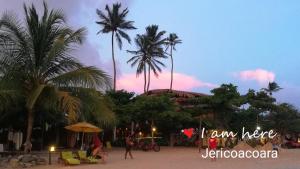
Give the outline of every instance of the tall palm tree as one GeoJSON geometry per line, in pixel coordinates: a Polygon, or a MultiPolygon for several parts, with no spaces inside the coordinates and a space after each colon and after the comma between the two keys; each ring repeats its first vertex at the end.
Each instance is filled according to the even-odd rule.
{"type": "Polygon", "coordinates": [[[166,38],[163,37],[166,32],[167,31],[159,31],[158,25],[151,25],[146,27],[146,31],[145,35],[149,41],[149,49],[150,53],[147,59],[148,71],[148,76],[147,93],[149,90],[151,79],[151,71],[153,72],[156,77],[158,77],[158,73],[159,73],[162,71],[160,67],[161,66],[165,66],[159,59],[163,58],[167,58],[167,56],[164,50],[164,45],[166,41],[166,38]]]}
{"type": "Polygon", "coordinates": [[[262,90],[266,92],[267,92],[271,97],[273,93],[278,91],[282,89],[276,82],[269,82],[267,88],[262,88],[262,90]]]}
{"type": "Polygon", "coordinates": [[[146,62],[149,55],[149,51],[148,49],[150,45],[149,46],[149,42],[146,36],[144,35],[137,35],[136,39],[135,37],[135,42],[137,49],[136,51],[126,51],[134,55],[132,58],[127,61],[127,63],[133,62],[131,63],[131,67],[133,67],[137,65],[136,75],[137,77],[141,74],[143,73],[144,75],[144,93],[146,93],[147,78],[146,73],[146,62]]]}
{"type": "Polygon", "coordinates": [[[156,25],[151,25],[147,27],[146,28],[146,33],[142,35],[137,35],[136,39],[135,37],[135,42],[137,49],[136,51],[127,51],[130,53],[135,55],[132,58],[128,60],[128,63],[132,61],[131,65],[132,67],[137,65],[138,63],[137,70],[137,76],[143,72],[144,74],[144,92],[148,92],[149,90],[151,78],[151,71],[153,72],[155,76],[158,76],[158,73],[162,71],[161,67],[159,66],[165,66],[159,59],[163,58],[167,58],[166,54],[164,50],[163,46],[165,42],[165,38],[162,38],[166,31],[158,31],[158,26],[156,25]],[[148,76],[147,74],[148,71],[148,76]]]}
{"type": "MultiPolygon", "coordinates": [[[[12,15],[5,13],[0,20],[0,37],[5,40],[0,41],[0,53],[9,53],[0,56],[0,77],[2,82],[16,82],[21,90],[18,92],[24,96],[26,104],[27,116],[27,129],[25,147],[25,151],[29,150],[31,143],[32,128],[36,111],[36,106],[43,103],[41,98],[45,93],[51,89],[52,93],[56,96],[61,112],[66,112],[71,116],[80,111],[80,100],[65,89],[72,89],[81,90],[81,88],[107,89],[110,85],[110,77],[103,71],[94,67],[89,67],[85,66],[78,61],[71,55],[70,51],[76,48],[76,46],[82,43],[84,39],[85,29],[81,28],[75,31],[66,26],[64,14],[59,10],[53,10],[49,11],[46,3],[44,3],[44,10],[41,17],[34,6],[28,7],[24,4],[25,19],[23,23],[12,15]]],[[[6,84],[7,88],[12,87],[6,84]]],[[[12,88],[14,91],[16,88],[12,88]]]]}
{"type": "Polygon", "coordinates": [[[172,34],[169,34],[169,36],[166,40],[167,49],[166,50],[169,48],[170,48],[170,53],[169,53],[171,60],[171,78],[170,87],[170,91],[172,91],[173,81],[173,64],[174,66],[173,59],[173,50],[176,50],[175,46],[178,44],[182,43],[182,39],[181,41],[178,36],[174,33],[170,33],[172,34]]]}
{"type": "Polygon", "coordinates": [[[103,33],[111,33],[112,56],[113,64],[113,89],[115,92],[116,88],[116,67],[114,51],[114,37],[116,37],[117,42],[120,49],[122,48],[122,38],[126,39],[130,44],[131,40],[129,36],[125,31],[128,30],[136,29],[133,25],[134,21],[127,21],[126,18],[129,11],[127,8],[121,10],[121,4],[119,3],[114,3],[111,9],[107,4],[105,8],[107,14],[105,16],[104,11],[97,9],[96,12],[99,17],[100,21],[95,22],[98,24],[102,27],[100,31],[96,34],[103,33]]]}

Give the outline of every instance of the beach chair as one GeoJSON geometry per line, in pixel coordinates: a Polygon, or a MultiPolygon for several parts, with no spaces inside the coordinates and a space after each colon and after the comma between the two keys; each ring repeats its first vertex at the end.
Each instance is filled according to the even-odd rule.
{"type": "Polygon", "coordinates": [[[62,152],[61,153],[61,159],[64,161],[65,165],[78,165],[80,164],[80,160],[74,158],[73,153],[70,151],[64,151],[62,152]]]}
{"type": "Polygon", "coordinates": [[[81,161],[85,163],[94,164],[98,163],[99,160],[91,156],[89,157],[87,157],[87,152],[85,151],[78,151],[78,156],[80,160],[81,161]]]}

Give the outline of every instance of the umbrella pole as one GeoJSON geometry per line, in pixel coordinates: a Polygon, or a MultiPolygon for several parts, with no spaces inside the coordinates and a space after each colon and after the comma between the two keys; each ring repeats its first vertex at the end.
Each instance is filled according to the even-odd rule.
{"type": "Polygon", "coordinates": [[[85,149],[83,147],[84,132],[83,131],[82,135],[82,139],[81,150],[85,149]]]}

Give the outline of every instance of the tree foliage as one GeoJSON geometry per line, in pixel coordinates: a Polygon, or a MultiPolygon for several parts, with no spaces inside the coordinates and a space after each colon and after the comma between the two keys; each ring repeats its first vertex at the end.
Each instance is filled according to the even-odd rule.
{"type": "MultiPolygon", "coordinates": [[[[71,55],[71,51],[83,43],[85,32],[84,28],[73,30],[65,23],[66,19],[61,10],[49,10],[45,2],[42,15],[40,16],[34,5],[29,7],[24,5],[25,20],[23,22],[19,20],[13,15],[9,13],[4,13],[0,20],[0,65],[1,97],[5,93],[12,96],[16,92],[24,101],[28,119],[27,130],[26,145],[30,145],[31,135],[35,114],[39,112],[38,107],[49,109],[51,105],[59,111],[67,113],[69,118],[70,122],[75,122],[81,112],[81,100],[68,91],[64,90],[66,88],[88,88],[102,90],[110,89],[111,79],[103,70],[90,66],[86,66],[79,62],[75,57],[71,55]],[[52,103],[47,105],[43,103],[52,103]]],[[[6,104],[10,97],[4,101],[0,101],[6,104]]],[[[30,147],[26,146],[25,150],[30,147]]]]}

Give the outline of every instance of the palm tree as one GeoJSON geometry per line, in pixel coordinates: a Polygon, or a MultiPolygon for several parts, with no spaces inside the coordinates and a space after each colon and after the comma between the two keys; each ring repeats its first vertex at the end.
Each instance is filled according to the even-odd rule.
{"type": "Polygon", "coordinates": [[[12,86],[5,84],[6,88],[13,90],[21,89],[17,93],[21,94],[25,99],[27,114],[27,129],[25,147],[25,151],[29,150],[31,143],[31,137],[33,124],[37,106],[43,104],[43,100],[42,96],[46,96],[51,97],[45,93],[51,91],[52,95],[56,96],[56,101],[51,103],[59,103],[60,112],[66,112],[72,117],[80,111],[80,100],[76,97],[71,95],[68,89],[80,90],[83,88],[89,88],[106,90],[110,85],[110,77],[103,71],[94,67],[89,67],[85,66],[75,59],[70,53],[78,45],[82,43],[84,38],[85,29],[81,28],[75,31],[69,28],[65,22],[65,17],[60,10],[53,10],[49,11],[46,3],[44,3],[44,10],[41,18],[34,6],[28,7],[24,4],[25,18],[23,25],[16,17],[7,13],[3,15],[0,21],[0,36],[3,40],[0,44],[0,53],[8,53],[0,56],[0,79],[2,83],[9,82],[18,84],[16,89],[12,86]]]}
{"type": "Polygon", "coordinates": [[[178,36],[174,33],[170,33],[172,34],[169,34],[169,36],[166,40],[167,47],[166,51],[170,46],[170,53],[169,53],[171,60],[171,78],[170,87],[170,91],[172,91],[173,81],[173,64],[174,66],[173,61],[173,50],[176,50],[175,46],[178,44],[182,43],[182,39],[181,41],[178,36]]]}
{"type": "Polygon", "coordinates": [[[276,82],[269,82],[267,88],[262,88],[262,90],[266,92],[267,92],[271,97],[273,93],[278,91],[282,89],[276,82]]]}
{"type": "Polygon", "coordinates": [[[144,94],[146,91],[147,78],[146,73],[146,62],[149,55],[148,47],[150,46],[147,37],[143,35],[137,35],[136,39],[135,37],[135,42],[137,49],[136,51],[126,51],[134,55],[132,58],[127,61],[127,63],[133,62],[131,63],[131,67],[133,67],[137,65],[136,75],[137,77],[142,73],[144,73],[144,94]]]}
{"type": "Polygon", "coordinates": [[[165,38],[162,38],[166,31],[158,31],[158,26],[156,25],[151,25],[147,27],[146,28],[146,33],[142,35],[137,35],[136,39],[135,37],[135,42],[137,49],[136,51],[127,51],[130,53],[135,55],[132,58],[128,60],[128,63],[132,61],[131,65],[132,67],[137,65],[138,63],[137,70],[137,76],[143,72],[144,74],[144,92],[148,92],[149,90],[151,78],[151,71],[153,72],[155,76],[158,76],[158,72],[160,72],[163,70],[159,67],[161,66],[165,66],[159,59],[163,58],[167,58],[165,51],[164,53],[163,45],[165,42],[165,38]],[[148,76],[147,74],[148,71],[148,76]]]}
{"type": "Polygon", "coordinates": [[[147,27],[146,26],[146,31],[145,35],[149,41],[149,55],[147,59],[148,71],[148,76],[147,93],[149,90],[151,79],[151,71],[153,72],[156,77],[158,77],[158,71],[159,73],[162,71],[160,67],[161,66],[165,66],[159,59],[163,58],[167,58],[167,56],[164,50],[163,44],[164,46],[166,39],[162,36],[167,32],[165,31],[159,31],[158,29],[158,25],[151,25],[147,27]]]}
{"type": "Polygon", "coordinates": [[[121,7],[120,3],[113,4],[112,9],[111,9],[107,4],[105,8],[107,15],[103,14],[105,13],[97,8],[96,12],[100,19],[100,21],[95,22],[98,24],[102,27],[100,31],[96,34],[103,33],[110,33],[111,31],[111,40],[112,50],[113,70],[113,89],[115,92],[116,88],[116,66],[114,52],[114,37],[116,37],[117,42],[120,49],[122,48],[122,38],[126,39],[130,44],[131,40],[129,36],[125,31],[128,30],[136,29],[133,25],[134,21],[127,21],[126,18],[129,11],[126,7],[122,12],[120,9],[121,7]]]}

